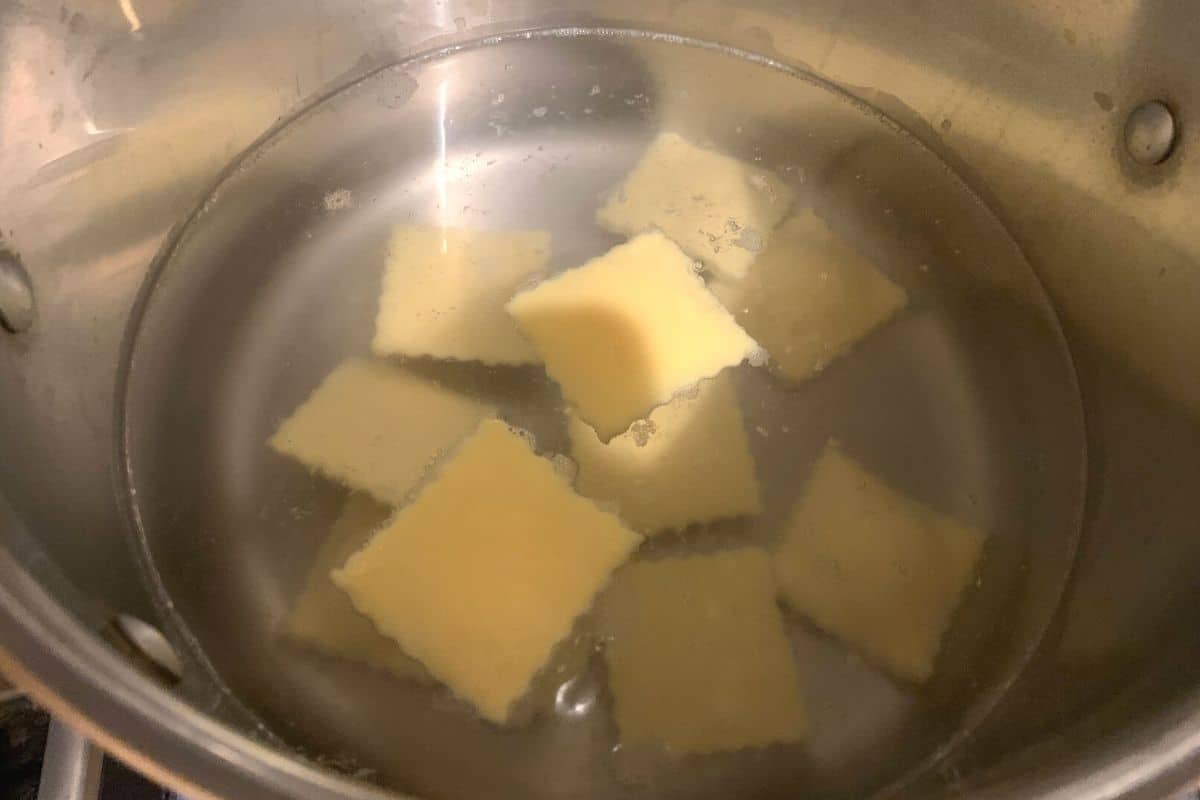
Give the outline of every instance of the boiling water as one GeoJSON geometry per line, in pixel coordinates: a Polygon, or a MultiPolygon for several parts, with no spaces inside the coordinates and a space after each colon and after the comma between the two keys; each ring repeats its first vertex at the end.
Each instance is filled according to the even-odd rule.
{"type": "MultiPolygon", "coordinates": [[[[133,516],[163,610],[194,661],[183,690],[230,719],[256,718],[279,744],[370,781],[437,797],[595,797],[860,796],[897,787],[937,761],[995,704],[1027,658],[1052,612],[1073,551],[1081,489],[1081,423],[1071,368],[1054,319],[1032,272],[997,220],[939,159],[891,121],[821,82],[755,57],[689,41],[627,32],[571,30],[500,38],[429,55],[364,77],[288,121],[236,164],[166,250],[135,320],[122,436],[133,516]],[[576,266],[622,241],[593,224],[595,209],[661,130],[670,130],[776,173],[910,295],[906,309],[813,379],[795,385],[747,363],[731,370],[762,489],[763,514],[665,534],[646,545],[651,556],[774,541],[818,455],[831,437],[899,490],[989,534],[984,558],[944,640],[935,676],[921,686],[900,681],[791,612],[784,613],[810,716],[805,742],[711,756],[634,758],[619,748],[602,655],[593,652],[581,674],[550,690],[544,709],[507,730],[482,721],[446,690],[306,651],[279,634],[318,548],[344,503],[344,491],[270,452],[265,443],[277,426],[341,359],[368,352],[388,231],[399,223],[551,232],[553,272],[576,266]],[[216,679],[230,695],[207,691],[216,679]]],[[[505,418],[532,433],[544,454],[568,454],[560,393],[541,369],[415,360],[406,365],[435,381],[496,404],[505,418]]]]}

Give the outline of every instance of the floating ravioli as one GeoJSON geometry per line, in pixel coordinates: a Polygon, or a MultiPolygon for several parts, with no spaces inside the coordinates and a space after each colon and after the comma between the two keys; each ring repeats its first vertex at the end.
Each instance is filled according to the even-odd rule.
{"type": "Polygon", "coordinates": [[[845,455],[834,441],[822,453],[789,521],[782,543],[773,556],[774,571],[790,606],[903,678],[921,682],[931,676],[940,642],[963,591],[974,574],[984,541],[983,534],[903,495],[845,455]]]}
{"type": "Polygon", "coordinates": [[[645,233],[609,252],[512,298],[507,308],[541,356],[547,369],[576,411],[605,442],[685,388],[757,352],[758,347],[694,273],[691,260],[660,232],[645,233]]]}
{"type": "MultiPolygon", "coordinates": [[[[433,678],[420,663],[405,653],[395,640],[381,634],[370,620],[355,609],[348,595],[333,583],[330,574],[365,544],[395,512],[363,493],[355,493],[348,498],[342,512],[329,535],[318,549],[304,585],[286,622],[284,632],[288,638],[319,652],[387,671],[400,678],[424,684],[433,683],[433,678]]],[[[558,688],[585,673],[595,643],[594,632],[589,624],[577,624],[572,634],[557,645],[546,667],[536,675],[529,693],[513,711],[526,717],[554,707],[558,688]]]]}
{"type": "Polygon", "coordinates": [[[443,467],[439,476],[340,569],[333,573],[333,581],[350,595],[355,607],[486,718],[502,724],[559,642],[568,636],[577,617],[586,612],[611,573],[642,540],[618,519],[573,492],[564,476],[547,460],[536,455],[524,438],[498,420],[486,420],[443,467]]]}
{"type": "Polygon", "coordinates": [[[296,600],[285,627],[287,636],[325,654],[336,656],[388,671],[402,678],[431,682],[431,676],[417,661],[406,654],[395,641],[379,633],[371,621],[355,610],[347,594],[332,583],[330,571],[342,565],[350,555],[362,548],[370,538],[390,517],[392,510],[365,494],[357,493],[350,496],[330,534],[318,549],[304,587],[296,600]]]}
{"type": "Polygon", "coordinates": [[[404,355],[508,364],[535,363],[537,356],[503,308],[520,286],[543,274],[549,254],[550,234],[536,231],[483,231],[411,226],[407,225],[396,228],[390,241],[372,351],[379,355],[404,355]]]}
{"type": "Polygon", "coordinates": [[[710,753],[798,740],[805,734],[806,719],[798,673],[775,598],[775,587],[767,554],[755,547],[721,553],[636,562],[619,571],[602,603],[601,624],[608,639],[605,651],[619,734],[623,747],[661,747],[678,754],[710,753]]]}
{"type": "Polygon", "coordinates": [[[653,141],[633,171],[597,213],[598,224],[614,232],[631,235],[656,227],[677,242],[688,254],[707,263],[718,275],[730,280],[742,277],[793,201],[793,191],[772,172],[694,145],[675,133],[663,132],[653,141]]]}
{"type": "Polygon", "coordinates": [[[711,288],[745,328],[767,350],[775,370],[794,380],[802,380],[820,371],[828,363],[851,349],[855,343],[894,315],[908,301],[905,291],[880,272],[869,260],[837,236],[809,209],[783,223],[740,283],[715,282],[711,288]]]}
{"type": "Polygon", "coordinates": [[[395,366],[363,359],[351,359],[336,368],[301,407],[286,420],[269,442],[271,447],[350,487],[366,491],[382,502],[401,504],[439,455],[469,435],[492,409],[395,366]]]}
{"type": "Polygon", "coordinates": [[[760,513],[759,488],[734,387],[727,375],[701,382],[694,397],[681,396],[654,410],[646,423],[636,423],[633,429],[603,444],[589,425],[573,415],[567,420],[572,456],[578,467],[576,487],[581,494],[614,504],[622,517],[634,528],[646,533],[717,519],[760,513]]]}

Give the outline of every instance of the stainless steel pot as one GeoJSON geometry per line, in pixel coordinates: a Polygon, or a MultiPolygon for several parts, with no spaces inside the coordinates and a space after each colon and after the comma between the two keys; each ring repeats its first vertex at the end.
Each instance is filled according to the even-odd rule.
{"type": "MultiPolygon", "coordinates": [[[[186,670],[178,683],[121,614],[153,619],[169,613],[139,578],[139,555],[127,545],[118,476],[127,470],[113,444],[125,409],[115,391],[126,323],[155,254],[238,154],[294,108],[416,53],[519,30],[586,26],[665,32],[754,54],[822,77],[892,117],[958,172],[1011,232],[1041,280],[1065,330],[1083,402],[1088,457],[1083,532],[1067,594],[1040,648],[986,719],[902,792],[922,796],[1162,797],[1200,776],[1200,644],[1187,613],[1200,590],[1195,488],[1200,482],[1200,266],[1200,233],[1190,222],[1200,176],[1192,158],[1199,17],[1184,3],[1137,2],[1045,8],[1006,3],[688,2],[589,3],[477,2],[314,4],[117,0],[103,5],[4,4],[0,10],[0,318],[0,444],[0,639],[4,670],[59,715],[147,773],[195,794],[228,797],[364,797],[384,794],[287,749],[202,669],[186,670]]],[[[750,85],[745,94],[767,105],[766,87],[750,85]]],[[[190,647],[162,620],[185,658],[190,647]]],[[[205,318],[189,329],[204,337],[205,318]]]]}

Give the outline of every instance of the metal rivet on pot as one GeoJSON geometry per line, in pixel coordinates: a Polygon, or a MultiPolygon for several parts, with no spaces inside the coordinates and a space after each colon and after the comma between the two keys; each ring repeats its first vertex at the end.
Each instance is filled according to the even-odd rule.
{"type": "Polygon", "coordinates": [[[1160,164],[1170,156],[1174,148],[1178,134],[1178,126],[1174,114],[1168,105],[1157,99],[1143,103],[1132,111],[1126,121],[1124,132],[1125,146],[1131,158],[1139,164],[1148,165],[1160,164]]]}
{"type": "Polygon", "coordinates": [[[14,253],[0,248],[0,325],[10,332],[19,333],[27,330],[33,325],[35,312],[33,289],[28,275],[14,253]]]}
{"type": "Polygon", "coordinates": [[[183,676],[183,663],[166,638],[158,629],[139,619],[127,614],[117,614],[113,621],[113,627],[121,636],[125,642],[154,666],[176,681],[183,676]]]}

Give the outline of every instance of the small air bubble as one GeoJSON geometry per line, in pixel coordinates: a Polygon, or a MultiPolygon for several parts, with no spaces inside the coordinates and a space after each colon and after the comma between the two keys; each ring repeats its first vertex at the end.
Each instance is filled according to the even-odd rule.
{"type": "Polygon", "coordinates": [[[740,231],[738,238],[733,241],[734,246],[739,247],[753,253],[758,253],[764,248],[765,244],[764,237],[757,231],[751,228],[746,228],[740,231]]]}
{"type": "Polygon", "coordinates": [[[764,367],[768,361],[768,353],[760,347],[748,355],[747,360],[750,365],[754,367],[764,367]]]}
{"type": "Polygon", "coordinates": [[[510,431],[515,435],[523,439],[530,448],[536,451],[537,447],[537,443],[536,439],[532,433],[524,429],[523,429],[510,424],[508,426],[510,431]]]}
{"type": "Polygon", "coordinates": [[[651,437],[657,430],[656,425],[652,420],[647,419],[634,422],[630,428],[629,433],[636,446],[643,447],[647,445],[651,437]]]}
{"type": "Polygon", "coordinates": [[[493,98],[491,102],[492,105],[495,106],[501,105],[505,100],[505,94],[502,92],[498,92],[493,98]]]}
{"type": "Polygon", "coordinates": [[[578,470],[576,463],[570,458],[563,454],[556,454],[549,459],[557,472],[569,483],[573,483],[576,477],[578,470]]]}
{"type": "Polygon", "coordinates": [[[601,90],[600,86],[597,84],[593,84],[589,91],[589,96],[595,96],[600,94],[601,90]]]}
{"type": "Polygon", "coordinates": [[[555,695],[555,711],[561,715],[569,717],[578,717],[585,716],[593,707],[597,698],[595,687],[589,684],[580,678],[575,678],[562,684],[558,689],[555,695]]]}

